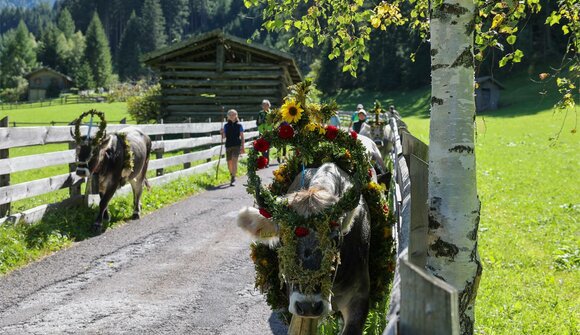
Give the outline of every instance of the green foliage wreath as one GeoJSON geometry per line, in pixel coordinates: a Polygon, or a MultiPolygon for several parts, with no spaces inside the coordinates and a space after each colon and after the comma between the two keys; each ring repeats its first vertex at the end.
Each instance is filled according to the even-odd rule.
{"type": "Polygon", "coordinates": [[[91,141],[93,145],[98,145],[103,138],[104,137],[107,124],[105,117],[105,113],[94,109],[88,111],[81,114],[75,121],[74,139],[77,144],[80,144],[81,140],[81,136],[80,127],[84,118],[88,116],[95,116],[99,117],[100,121],[98,130],[96,134],[91,141]]]}
{"type": "Polygon", "coordinates": [[[336,111],[336,105],[319,105],[307,103],[306,98],[310,83],[301,83],[291,87],[291,92],[280,109],[273,111],[273,127],[254,142],[254,148],[249,150],[247,191],[254,196],[263,216],[272,219],[278,224],[281,244],[273,251],[266,245],[252,244],[252,256],[256,270],[256,287],[267,293],[267,301],[273,309],[285,308],[288,300],[284,290],[285,281],[299,286],[304,293],[312,293],[319,286],[324,296],[331,295],[333,274],[340,263],[340,247],[331,236],[340,232],[339,222],[342,216],[358,206],[360,195],[364,196],[370,209],[373,238],[371,240],[370,265],[374,267],[371,271],[371,290],[373,294],[373,304],[384,297],[389,286],[394,260],[394,251],[387,205],[384,196],[384,189],[371,180],[371,166],[364,147],[354,132],[348,133],[333,126],[321,125],[336,111]],[[353,187],[346,191],[336,204],[315,215],[305,218],[290,208],[288,202],[281,198],[287,191],[294,178],[307,168],[316,168],[327,162],[333,162],[352,177],[353,187]],[[320,250],[323,254],[321,267],[317,270],[306,269],[298,262],[297,249],[298,239],[311,231],[317,234],[320,250]],[[273,147],[280,148],[284,146],[294,147],[294,153],[286,164],[282,164],[274,173],[274,182],[264,188],[256,171],[266,166],[268,162],[262,153],[273,147]]]}

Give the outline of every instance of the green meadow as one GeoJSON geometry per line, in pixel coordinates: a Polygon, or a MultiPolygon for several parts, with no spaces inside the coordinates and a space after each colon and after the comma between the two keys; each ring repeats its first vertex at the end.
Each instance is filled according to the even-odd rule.
{"type": "MultiPolygon", "coordinates": [[[[476,305],[476,334],[535,334],[580,334],[580,196],[579,192],[580,168],[579,138],[575,131],[577,127],[578,109],[563,111],[552,109],[558,95],[545,93],[545,87],[533,85],[527,78],[517,77],[505,81],[499,110],[485,113],[477,117],[476,146],[479,196],[483,205],[479,230],[479,251],[484,268],[476,305]]],[[[85,228],[78,228],[77,222],[94,216],[94,210],[61,213],[33,226],[0,226],[0,273],[4,273],[91,235],[85,228]]],[[[335,96],[342,109],[353,110],[357,103],[364,103],[369,111],[374,100],[378,99],[384,106],[394,104],[414,135],[427,143],[429,132],[429,93],[426,89],[408,92],[395,92],[388,95],[359,91],[344,92],[335,96]]],[[[119,120],[127,114],[124,104],[94,104],[47,107],[39,109],[0,110],[0,118],[8,114],[11,120],[23,122],[46,122],[72,119],[83,111],[93,108],[105,111],[110,120],[119,120]]],[[[144,210],[149,212],[214,184],[209,175],[197,180],[198,186],[186,190],[183,182],[176,182],[144,195],[144,210]]],[[[130,196],[114,201],[113,225],[117,225],[130,216],[130,196]]],[[[35,149],[11,149],[11,156],[30,154],[30,150],[44,151],[46,146],[35,149]]],[[[328,325],[322,328],[324,334],[336,333],[336,326],[328,325]]],[[[25,180],[34,176],[14,175],[13,180],[25,180]]],[[[367,334],[381,334],[377,327],[370,327],[367,334]]],[[[227,173],[221,171],[219,180],[227,180],[227,173]]],[[[374,314],[372,324],[382,324],[374,314]]]]}
{"type": "MultiPolygon", "coordinates": [[[[477,158],[477,181],[482,208],[479,232],[479,252],[484,267],[476,304],[476,334],[487,335],[506,334],[565,335],[580,334],[580,138],[576,132],[580,109],[554,110],[553,105],[557,98],[556,94],[548,94],[543,86],[532,84],[528,78],[518,77],[502,82],[506,87],[500,99],[500,110],[481,113],[477,118],[476,152],[477,158]]],[[[361,101],[370,107],[376,98],[384,105],[394,104],[415,136],[428,143],[429,127],[429,91],[400,92],[388,96],[355,91],[337,95],[337,100],[344,109],[352,110],[361,101]]]]}

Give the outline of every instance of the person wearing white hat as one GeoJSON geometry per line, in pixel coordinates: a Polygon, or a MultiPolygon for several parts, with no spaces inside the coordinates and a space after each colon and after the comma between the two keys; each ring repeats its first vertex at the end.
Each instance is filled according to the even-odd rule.
{"type": "Polygon", "coordinates": [[[351,120],[349,124],[349,130],[353,130],[352,129],[354,123],[359,121],[359,115],[360,111],[363,111],[366,117],[366,112],[362,104],[358,104],[357,106],[357,110],[351,115],[351,120]]]}
{"type": "Polygon", "coordinates": [[[364,109],[360,109],[359,111],[358,109],[358,121],[354,122],[352,128],[352,130],[356,132],[356,133],[360,133],[360,132],[366,121],[367,114],[365,110],[364,109]]]}

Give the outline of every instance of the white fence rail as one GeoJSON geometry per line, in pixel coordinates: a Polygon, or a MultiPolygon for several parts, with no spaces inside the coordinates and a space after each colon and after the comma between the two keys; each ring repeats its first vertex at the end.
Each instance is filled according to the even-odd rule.
{"type": "MultiPolygon", "coordinates": [[[[37,221],[49,209],[59,206],[68,206],[82,201],[81,186],[85,181],[74,173],[75,152],[73,140],[70,133],[71,126],[27,127],[9,127],[8,117],[0,120],[0,223],[21,221],[30,222],[37,221]],[[59,203],[46,204],[18,213],[11,213],[11,203],[60,190],[69,187],[69,198],[59,203]],[[40,169],[69,163],[69,173],[52,176],[11,185],[10,178],[12,174],[35,169],[40,169]],[[60,151],[10,158],[10,149],[54,143],[68,143],[69,150],[60,151]]],[[[190,123],[133,125],[152,137],[152,157],[147,170],[157,170],[157,176],[149,179],[150,184],[159,185],[183,176],[203,172],[215,167],[218,161],[214,157],[226,154],[221,149],[221,137],[219,131],[223,124],[219,122],[211,123],[190,123]],[[182,170],[165,174],[163,169],[183,164],[182,170]],[[163,158],[164,153],[182,151],[182,153],[163,158]],[[192,163],[201,161],[205,162],[192,167],[192,163]],[[181,137],[173,139],[160,139],[164,137],[181,137]]],[[[257,136],[255,121],[243,122],[246,140],[250,140],[257,136]]],[[[107,132],[118,131],[128,125],[107,125],[107,132]]],[[[124,187],[116,193],[121,194],[128,192],[131,188],[124,187]]],[[[86,134],[88,127],[82,126],[80,134],[86,134]]]]}

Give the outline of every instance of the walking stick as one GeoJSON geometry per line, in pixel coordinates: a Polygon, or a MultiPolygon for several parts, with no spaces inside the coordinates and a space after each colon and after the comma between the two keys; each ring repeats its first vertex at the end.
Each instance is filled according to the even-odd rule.
{"type": "MultiPolygon", "coordinates": [[[[218,178],[219,167],[223,150],[223,139],[225,134],[222,135],[220,132],[220,150],[217,164],[216,171],[215,179],[217,180],[218,178]]],[[[221,106],[222,111],[222,115],[224,112],[224,106],[221,106]]],[[[225,132],[225,129],[224,130],[225,132]]]]}

